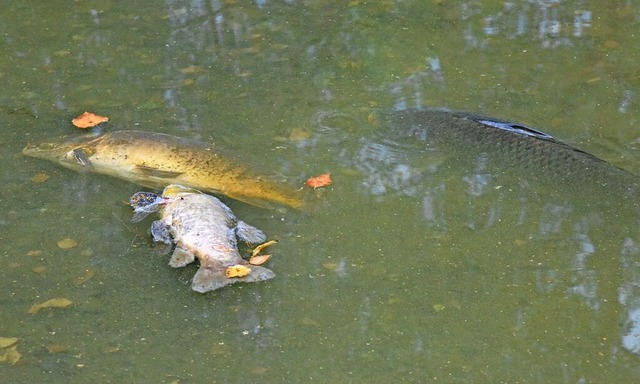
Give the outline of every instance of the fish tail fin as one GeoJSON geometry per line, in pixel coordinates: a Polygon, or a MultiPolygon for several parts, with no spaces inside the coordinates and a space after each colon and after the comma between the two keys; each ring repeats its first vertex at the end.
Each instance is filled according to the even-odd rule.
{"type": "Polygon", "coordinates": [[[268,280],[275,277],[275,273],[269,269],[263,267],[251,265],[250,272],[247,276],[227,278],[225,272],[227,268],[221,267],[211,267],[201,266],[195,275],[192,282],[192,289],[202,293],[219,289],[228,285],[240,282],[246,283],[251,282],[256,282],[268,280]]]}

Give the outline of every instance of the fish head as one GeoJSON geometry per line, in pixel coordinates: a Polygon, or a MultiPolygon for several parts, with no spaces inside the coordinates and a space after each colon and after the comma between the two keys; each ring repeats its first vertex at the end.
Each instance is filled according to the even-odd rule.
{"type": "Polygon", "coordinates": [[[102,139],[104,135],[97,136],[90,134],[64,140],[43,142],[35,144],[28,144],[23,150],[23,154],[32,157],[40,158],[59,163],[68,168],[78,171],[87,170],[91,168],[91,157],[95,152],[97,143],[102,139]]]}

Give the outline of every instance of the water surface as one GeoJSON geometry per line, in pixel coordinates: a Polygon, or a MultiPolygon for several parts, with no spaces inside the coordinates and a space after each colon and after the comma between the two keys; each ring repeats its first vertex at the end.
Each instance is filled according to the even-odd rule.
{"type": "Polygon", "coordinates": [[[640,171],[638,145],[638,6],[628,3],[613,6],[593,1],[347,1],[177,1],[157,2],[6,2],[0,20],[2,41],[0,110],[2,179],[0,337],[19,337],[17,349],[23,357],[13,366],[0,362],[0,374],[6,382],[302,382],[388,382],[392,380],[444,382],[637,382],[640,316],[637,216],[634,202],[586,185],[523,184],[517,173],[498,185],[483,178],[481,162],[463,151],[433,153],[376,121],[375,113],[435,106],[499,116],[536,127],[635,173],[640,171]],[[268,283],[238,286],[202,295],[189,290],[195,266],[173,271],[148,242],[148,221],[132,225],[126,199],[140,187],[108,177],[73,173],[54,164],[20,155],[26,142],[76,134],[68,121],[87,109],[111,117],[106,130],[137,129],[174,134],[225,147],[258,169],[301,185],[307,177],[331,171],[335,184],[309,194],[318,203],[312,215],[286,209],[269,211],[226,199],[237,215],[279,240],[270,267],[278,276],[268,283]],[[67,297],[74,305],[27,314],[30,306],[54,297],[67,297]],[[79,245],[68,250],[57,247],[58,240],[72,237],[79,245]]]}

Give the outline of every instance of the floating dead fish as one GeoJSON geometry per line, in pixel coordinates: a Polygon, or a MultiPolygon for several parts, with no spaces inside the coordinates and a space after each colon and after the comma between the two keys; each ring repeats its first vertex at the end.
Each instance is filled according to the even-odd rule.
{"type": "MultiPolygon", "coordinates": [[[[175,249],[169,263],[174,268],[183,267],[197,259],[201,262],[199,269],[192,281],[192,287],[195,291],[202,292],[212,291],[237,282],[256,282],[272,279],[276,275],[269,269],[251,264],[242,258],[237,249],[237,238],[252,244],[264,242],[266,237],[262,231],[237,219],[230,209],[216,198],[191,188],[175,185],[169,185],[165,189],[161,197],[153,198],[146,192],[139,192],[129,200],[136,213],[147,214],[154,210],[160,211],[161,219],[153,222],[151,230],[154,240],[171,245],[175,242],[175,249]]],[[[140,216],[134,216],[137,220],[140,216]]]]}

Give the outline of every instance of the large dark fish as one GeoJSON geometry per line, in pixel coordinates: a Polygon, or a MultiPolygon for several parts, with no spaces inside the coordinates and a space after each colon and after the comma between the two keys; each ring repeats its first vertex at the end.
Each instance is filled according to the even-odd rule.
{"type": "Polygon", "coordinates": [[[483,168],[495,176],[506,174],[567,185],[578,182],[581,187],[587,185],[596,189],[603,188],[610,192],[618,192],[634,198],[638,190],[638,177],[599,158],[558,140],[546,133],[514,122],[462,112],[429,109],[427,110],[410,110],[380,116],[390,130],[384,133],[392,141],[403,143],[424,150],[428,156],[431,151],[436,152],[435,157],[442,156],[446,151],[455,162],[457,154],[461,161],[476,162],[470,166],[483,168]]]}

